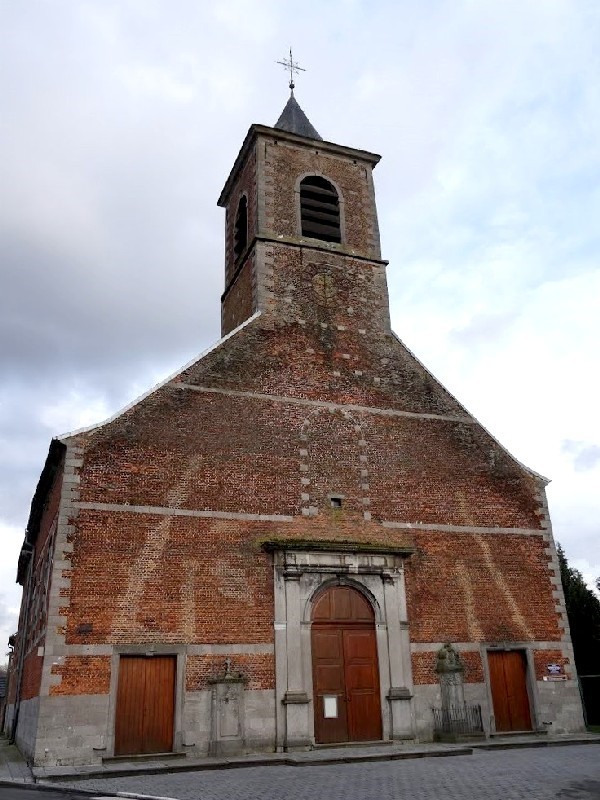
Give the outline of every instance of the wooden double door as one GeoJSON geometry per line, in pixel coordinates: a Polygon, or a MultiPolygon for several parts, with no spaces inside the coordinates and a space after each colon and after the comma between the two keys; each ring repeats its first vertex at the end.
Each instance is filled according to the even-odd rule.
{"type": "Polygon", "coordinates": [[[315,731],[316,743],[381,740],[382,728],[378,661],[373,610],[368,602],[358,591],[346,586],[334,586],[321,595],[314,608],[311,636],[312,645],[315,731]]]}
{"type": "Polygon", "coordinates": [[[171,752],[173,747],[176,661],[176,656],[122,656],[120,660],[116,709],[115,734],[115,755],[127,755],[171,752]]]}
{"type": "Polygon", "coordinates": [[[527,668],[525,652],[520,650],[488,652],[488,660],[492,698],[494,711],[496,732],[505,732],[528,731],[532,729],[529,696],[527,688],[527,668]]]}

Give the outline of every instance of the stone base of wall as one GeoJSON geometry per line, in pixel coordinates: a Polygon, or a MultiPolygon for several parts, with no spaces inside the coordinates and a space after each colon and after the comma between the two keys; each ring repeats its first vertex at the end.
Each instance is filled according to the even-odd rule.
{"type": "MultiPolygon", "coordinates": [[[[413,701],[414,707],[416,740],[420,742],[428,742],[433,741],[433,720],[432,707],[441,707],[441,691],[439,683],[429,685],[415,685],[414,690],[414,697],[413,701]]],[[[464,697],[466,705],[477,705],[481,706],[483,728],[486,736],[490,734],[491,716],[486,687],[482,682],[472,684],[464,684],[464,697]]]]}
{"type": "MultiPolygon", "coordinates": [[[[581,701],[576,681],[569,680],[557,682],[536,681],[535,688],[536,696],[533,700],[531,712],[533,730],[550,734],[578,733],[585,730],[581,701]]],[[[414,706],[416,737],[421,742],[433,741],[433,719],[431,707],[441,705],[441,694],[439,685],[418,685],[414,687],[414,706]]],[[[494,715],[487,687],[484,683],[464,684],[465,702],[469,705],[480,705],[484,732],[487,737],[494,732],[494,715]]]]}
{"type": "MultiPolygon", "coordinates": [[[[112,756],[113,733],[109,729],[109,695],[81,695],[77,696],[53,696],[21,702],[16,742],[22,753],[37,766],[62,766],[99,765],[104,757],[112,756]]],[[[579,732],[585,730],[577,684],[573,681],[555,682],[537,681],[535,690],[537,695],[532,715],[533,727],[554,734],[579,732]]],[[[243,692],[243,740],[230,743],[234,753],[273,752],[276,746],[275,715],[275,695],[273,690],[248,690],[243,692]]],[[[175,734],[179,752],[195,757],[205,757],[211,752],[212,721],[211,690],[186,692],[183,707],[183,729],[175,734]]],[[[441,706],[441,697],[439,684],[414,686],[413,708],[416,740],[422,742],[433,741],[433,706],[441,706]]],[[[493,731],[493,710],[490,706],[486,684],[478,683],[464,685],[466,703],[481,705],[484,731],[487,736],[493,731]]],[[[14,706],[7,706],[5,730],[9,731],[14,713],[14,706]]]]}
{"type": "Polygon", "coordinates": [[[108,695],[55,695],[42,698],[40,705],[38,736],[35,749],[34,766],[61,766],[96,765],[101,763],[102,757],[106,756],[106,739],[109,699],[108,695]]]}
{"type": "Polygon", "coordinates": [[[275,692],[271,690],[256,690],[246,692],[245,748],[247,752],[266,751],[274,751],[276,735],[275,724],[275,692]]]}
{"type": "MultiPolygon", "coordinates": [[[[80,695],[74,696],[56,695],[43,698],[34,708],[31,700],[21,704],[18,744],[20,750],[38,766],[64,766],[101,765],[102,759],[113,755],[113,731],[108,728],[110,695],[80,695]],[[37,727],[33,726],[34,710],[37,727]]],[[[241,754],[252,752],[273,752],[275,748],[275,703],[273,690],[252,690],[243,692],[243,741],[231,743],[233,752],[241,754]]],[[[211,690],[185,693],[183,712],[183,731],[175,731],[174,742],[181,742],[175,750],[194,757],[203,757],[209,754],[211,743],[211,690]]]]}
{"type": "Polygon", "coordinates": [[[540,727],[553,734],[574,733],[585,731],[585,724],[583,716],[581,699],[577,682],[572,680],[566,681],[537,681],[538,707],[538,714],[540,727]]]}
{"type": "Polygon", "coordinates": [[[10,736],[12,729],[12,725],[14,716],[15,708],[13,704],[7,704],[5,711],[4,721],[3,726],[3,731],[5,735],[10,736]]]}
{"type": "MultiPolygon", "coordinates": [[[[254,752],[273,752],[275,748],[275,694],[273,690],[248,690],[243,692],[243,736],[242,741],[232,739],[230,752],[236,752],[240,754],[254,752]]],[[[212,721],[212,692],[208,690],[194,692],[186,692],[183,715],[182,751],[194,757],[203,757],[209,755],[211,747],[212,721]]]]}
{"type": "MultiPolygon", "coordinates": [[[[414,696],[413,703],[415,719],[415,739],[420,742],[433,742],[433,720],[432,707],[441,707],[441,692],[439,684],[430,685],[418,685],[414,687],[414,696]]],[[[464,684],[464,696],[466,705],[480,705],[482,714],[482,721],[485,735],[489,736],[491,728],[491,714],[486,687],[484,683],[464,684]]]]}
{"type": "Polygon", "coordinates": [[[38,735],[38,721],[40,702],[40,698],[36,697],[31,699],[22,701],[19,706],[17,728],[15,738],[15,742],[20,751],[28,761],[33,760],[36,741],[36,737],[38,735]]]}

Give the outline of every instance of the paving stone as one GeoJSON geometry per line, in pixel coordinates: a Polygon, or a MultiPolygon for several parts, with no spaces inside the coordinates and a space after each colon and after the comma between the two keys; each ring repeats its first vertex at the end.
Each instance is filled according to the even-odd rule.
{"type": "Polygon", "coordinates": [[[476,749],[472,755],[360,764],[252,767],[242,769],[205,771],[77,781],[70,784],[73,788],[94,790],[100,793],[125,792],[189,800],[405,800],[502,800],[600,800],[600,744],[588,744],[542,748],[486,751],[476,749]]]}
{"type": "Polygon", "coordinates": [[[7,780],[19,782],[30,782],[33,780],[31,772],[25,760],[14,745],[10,745],[5,736],[0,736],[0,780],[7,780]]]}

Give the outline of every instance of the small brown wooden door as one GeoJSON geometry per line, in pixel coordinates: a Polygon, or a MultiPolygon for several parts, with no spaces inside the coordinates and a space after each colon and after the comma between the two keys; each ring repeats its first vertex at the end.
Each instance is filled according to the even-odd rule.
{"type": "Polygon", "coordinates": [[[115,737],[115,755],[126,755],[170,752],[173,746],[175,679],[176,656],[154,656],[150,657],[122,656],[120,660],[116,712],[115,737]]]}
{"type": "Polygon", "coordinates": [[[318,743],[379,740],[382,735],[378,664],[373,610],[365,598],[357,591],[349,587],[335,586],[326,591],[318,600],[313,611],[312,645],[315,725],[315,738],[318,743]]]}
{"type": "Polygon", "coordinates": [[[495,719],[496,732],[528,731],[532,729],[529,698],[527,688],[527,670],[524,652],[519,650],[488,652],[488,658],[491,688],[495,719]]]}

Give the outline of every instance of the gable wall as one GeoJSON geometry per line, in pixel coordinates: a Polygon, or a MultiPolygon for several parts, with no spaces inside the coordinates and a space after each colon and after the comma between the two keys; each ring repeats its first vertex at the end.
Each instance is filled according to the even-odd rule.
{"type": "Polygon", "coordinates": [[[330,492],[346,495],[348,511],[363,512],[366,504],[377,519],[419,523],[540,529],[540,511],[534,481],[498,452],[473,423],[375,411],[298,398],[272,398],[226,389],[215,391],[180,383],[166,387],[143,403],[138,412],[113,424],[109,435],[100,434],[88,445],[81,475],[80,500],[84,502],[198,509],[251,514],[300,514],[303,507],[304,479],[309,481],[312,505],[324,510],[330,492]]]}
{"type": "MultiPolygon", "coordinates": [[[[312,330],[261,330],[254,323],[201,363],[105,427],[83,437],[84,454],[79,476],[79,509],[74,528],[71,580],[65,642],[69,645],[140,642],[272,644],[272,558],[261,550],[262,542],[280,538],[353,541],[415,546],[416,551],[407,562],[407,593],[412,642],[560,640],[537,487],[469,418],[439,413],[451,401],[442,393],[428,393],[438,415],[385,408],[392,393],[400,406],[423,402],[418,380],[405,382],[405,394],[380,386],[363,387],[362,377],[346,368],[341,392],[329,378],[331,363],[312,330]],[[300,381],[307,372],[292,359],[283,369],[282,354],[295,344],[291,331],[315,346],[309,356],[325,399],[314,399],[300,381]],[[330,509],[329,494],[345,498],[341,512],[330,509]],[[348,398],[366,401],[373,407],[348,408],[348,398]],[[94,629],[85,635],[78,632],[80,623],[91,623],[94,629]]],[[[81,692],[82,663],[69,660],[54,672],[62,676],[52,693],[81,692]]],[[[266,689],[273,682],[273,656],[266,653],[244,665],[256,685],[266,689]]],[[[187,681],[203,686],[212,667],[210,657],[189,655],[187,681]]],[[[88,671],[85,691],[108,692],[105,668],[94,682],[88,671]]],[[[433,657],[417,653],[415,666],[423,681],[436,682],[433,669],[419,667],[420,659],[433,657]]],[[[373,341],[361,338],[355,352],[372,353],[373,341]]]]}

